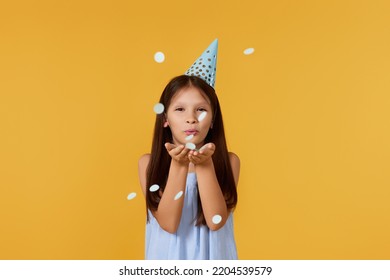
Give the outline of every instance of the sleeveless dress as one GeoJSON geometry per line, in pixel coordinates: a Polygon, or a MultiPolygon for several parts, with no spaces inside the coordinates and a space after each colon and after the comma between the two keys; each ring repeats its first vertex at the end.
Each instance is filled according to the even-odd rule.
{"type": "Polygon", "coordinates": [[[206,225],[197,226],[195,225],[197,213],[197,198],[198,194],[196,173],[188,173],[186,181],[186,188],[184,196],[184,202],[180,224],[176,233],[172,234],[162,229],[150,211],[148,211],[150,219],[146,224],[145,245],[145,259],[154,260],[220,260],[237,259],[237,251],[234,236],[232,212],[230,212],[228,219],[223,227],[216,231],[211,231],[206,225]]]}

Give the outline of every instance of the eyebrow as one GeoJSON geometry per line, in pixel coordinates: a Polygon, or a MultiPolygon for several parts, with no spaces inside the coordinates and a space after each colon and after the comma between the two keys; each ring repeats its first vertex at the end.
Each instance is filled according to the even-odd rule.
{"type": "MultiPolygon", "coordinates": [[[[201,102],[199,103],[191,104],[189,105],[194,105],[195,107],[200,106],[210,106],[211,108],[211,104],[210,104],[206,102],[201,102]]],[[[177,102],[179,103],[172,103],[173,106],[187,106],[188,104],[181,102],[177,102]]]]}

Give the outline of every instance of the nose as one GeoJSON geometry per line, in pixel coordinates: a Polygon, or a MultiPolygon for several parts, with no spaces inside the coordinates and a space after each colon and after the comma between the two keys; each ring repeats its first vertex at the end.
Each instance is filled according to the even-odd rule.
{"type": "Polygon", "coordinates": [[[187,123],[192,124],[196,123],[196,119],[187,119],[186,123],[187,121],[187,123]]]}
{"type": "Polygon", "coordinates": [[[191,114],[187,116],[187,118],[186,122],[190,124],[193,124],[197,122],[197,119],[195,114],[191,114]]]}

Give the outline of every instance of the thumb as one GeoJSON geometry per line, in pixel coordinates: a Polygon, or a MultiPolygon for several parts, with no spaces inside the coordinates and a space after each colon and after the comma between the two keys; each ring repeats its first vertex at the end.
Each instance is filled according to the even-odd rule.
{"type": "Polygon", "coordinates": [[[173,149],[174,148],[174,144],[173,146],[172,144],[167,142],[166,144],[165,142],[165,148],[169,151],[173,149]]]}

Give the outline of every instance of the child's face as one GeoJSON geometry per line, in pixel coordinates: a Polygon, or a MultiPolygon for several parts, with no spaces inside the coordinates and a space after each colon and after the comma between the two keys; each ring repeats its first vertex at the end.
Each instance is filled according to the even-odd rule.
{"type": "Polygon", "coordinates": [[[167,121],[164,125],[169,125],[173,136],[173,143],[177,145],[184,145],[189,142],[195,144],[197,149],[198,149],[204,145],[204,140],[207,135],[211,125],[213,112],[212,111],[209,99],[198,89],[194,87],[189,87],[180,90],[175,94],[167,111],[167,121]],[[202,112],[208,112],[202,121],[197,120],[202,112]],[[184,139],[191,134],[195,136],[190,140],[184,139]]]}

